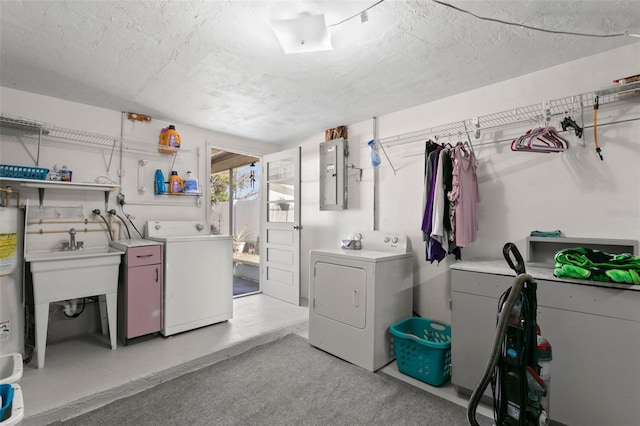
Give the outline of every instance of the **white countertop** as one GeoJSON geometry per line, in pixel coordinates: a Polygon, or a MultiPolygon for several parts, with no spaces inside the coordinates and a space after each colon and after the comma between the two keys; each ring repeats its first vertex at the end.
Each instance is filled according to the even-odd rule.
{"type": "MultiPolygon", "coordinates": [[[[547,264],[531,263],[525,263],[525,272],[530,275],[535,279],[560,282],[573,284],[594,286],[627,290],[640,291],[640,285],[635,285],[603,282],[588,280],[580,280],[554,277],[553,272],[553,267],[547,264]]],[[[516,273],[512,270],[504,259],[478,259],[472,260],[459,261],[450,265],[450,269],[465,271],[511,276],[515,277],[516,273]]]]}
{"type": "Polygon", "coordinates": [[[331,248],[326,248],[324,249],[314,249],[310,250],[310,254],[341,258],[346,259],[370,262],[377,262],[388,261],[403,258],[412,257],[412,254],[400,251],[387,251],[379,250],[361,249],[355,250],[351,249],[331,248]]]}
{"type": "Polygon", "coordinates": [[[161,243],[157,241],[150,240],[144,239],[123,239],[121,240],[111,241],[110,246],[123,251],[127,251],[127,248],[145,246],[150,246],[161,245],[161,243]]]}

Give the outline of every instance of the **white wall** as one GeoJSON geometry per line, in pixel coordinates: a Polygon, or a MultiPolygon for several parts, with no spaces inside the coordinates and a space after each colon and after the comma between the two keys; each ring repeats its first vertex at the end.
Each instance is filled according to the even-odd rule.
{"type": "MultiPolygon", "coordinates": [[[[110,179],[121,184],[121,192],[125,194],[125,212],[135,217],[134,222],[141,232],[145,221],[150,219],[167,220],[210,220],[208,195],[203,196],[200,205],[195,197],[155,196],[153,190],[154,171],[158,168],[163,170],[165,181],[169,179],[170,170],[176,170],[183,178],[189,170],[197,177],[204,193],[208,193],[209,180],[207,174],[209,159],[209,146],[235,152],[250,153],[258,156],[279,150],[277,146],[201,129],[179,123],[153,120],[149,123],[129,121],[119,112],[20,91],[0,86],[1,114],[20,117],[78,131],[85,131],[119,138],[121,129],[125,138],[147,146],[157,144],[160,129],[174,123],[181,136],[182,146],[178,156],[169,155],[156,153],[154,146],[148,154],[125,152],[120,165],[119,151],[115,150],[112,158],[110,149],[95,150],[74,146],[44,143],[40,151],[40,167],[52,169],[55,163],[59,168],[65,163],[73,172],[73,180],[77,182],[94,182],[96,178],[110,179]],[[146,189],[145,193],[138,190],[138,160],[147,160],[142,184],[146,189]],[[107,169],[110,160],[112,165],[107,169]]],[[[87,213],[94,208],[104,209],[104,196],[95,194],[72,193],[61,191],[47,191],[45,198],[45,205],[83,204],[87,213]]],[[[7,164],[35,166],[27,151],[36,156],[36,145],[27,144],[26,149],[14,138],[3,138],[0,148],[0,162],[7,164]]],[[[37,201],[37,190],[22,189],[27,198],[37,201]]],[[[109,208],[117,208],[114,194],[110,198],[109,208]]]]}
{"type": "MultiPolygon", "coordinates": [[[[131,215],[136,228],[143,234],[146,220],[210,220],[210,200],[208,195],[204,195],[198,205],[196,197],[154,196],[153,186],[155,169],[161,168],[167,181],[171,168],[183,176],[190,170],[203,186],[203,194],[209,194],[210,147],[236,152],[248,153],[258,156],[279,150],[276,146],[200,129],[175,122],[170,123],[158,120],[147,123],[129,121],[119,112],[61,100],[0,86],[0,112],[5,115],[51,124],[58,128],[88,132],[111,137],[118,141],[122,130],[124,137],[137,143],[152,146],[147,154],[125,152],[121,160],[117,147],[112,154],[111,148],[89,149],[84,145],[53,144],[46,141],[41,145],[39,167],[52,169],[55,163],[59,168],[64,164],[73,171],[73,182],[95,182],[96,178],[120,183],[120,191],[125,194],[124,212],[131,215]],[[174,160],[174,155],[158,154],[156,146],[160,129],[174,123],[183,140],[181,150],[174,160]],[[138,190],[138,160],[147,160],[142,184],[146,189],[145,193],[138,190]]],[[[120,215],[114,192],[109,197],[109,203],[106,209],[103,192],[58,190],[46,189],[44,199],[45,209],[30,208],[30,214],[54,216],[61,212],[65,215],[73,215],[75,220],[85,218],[90,220],[89,228],[99,232],[78,232],[77,240],[83,241],[86,247],[104,246],[109,242],[101,220],[92,215],[91,211],[96,208],[101,210],[116,209],[120,215]],[[68,214],[64,207],[76,207],[68,214]]],[[[16,135],[13,131],[3,129],[0,147],[0,163],[36,167],[37,143],[23,143],[32,139],[16,135]]],[[[70,334],[93,331],[99,323],[99,313],[94,304],[89,304],[82,319],[72,327],[60,313],[51,315],[49,338],[53,340],[63,339],[70,334]]],[[[68,228],[75,227],[81,230],[86,226],[66,223],[47,226],[55,228],[55,233],[35,233],[27,235],[25,243],[26,250],[54,249],[69,239],[68,228]]],[[[31,206],[38,206],[38,190],[12,185],[31,206]]],[[[131,226],[132,238],[139,238],[131,226]]],[[[123,228],[120,238],[127,238],[123,228]]],[[[56,310],[52,304],[52,314],[56,310]]]]}
{"type": "MultiPolygon", "coordinates": [[[[256,242],[259,236],[260,224],[260,200],[236,200],[234,206],[236,232],[240,232],[244,227],[248,233],[244,239],[249,242],[256,242]]],[[[220,235],[228,235],[232,234],[229,230],[229,201],[224,202],[219,202],[211,208],[212,225],[219,229],[220,235]]]]}
{"type": "MultiPolygon", "coordinates": [[[[478,174],[481,202],[478,207],[479,231],[477,241],[463,249],[463,259],[483,257],[501,258],[503,244],[509,241],[516,243],[524,255],[524,240],[531,230],[561,230],[566,236],[640,239],[640,121],[599,127],[599,140],[605,159],[600,161],[593,148],[593,131],[586,128],[584,141],[568,133],[563,134],[572,142],[570,151],[560,154],[536,154],[511,152],[509,142],[493,143],[506,135],[483,133],[479,140],[472,139],[479,162],[478,174]]],[[[555,99],[590,92],[610,86],[614,79],[637,74],[640,63],[640,42],[628,46],[391,114],[377,117],[377,138],[385,138],[555,99]]],[[[415,255],[414,308],[420,315],[450,323],[448,259],[439,265],[427,263],[420,229],[423,169],[423,144],[416,144],[389,151],[392,163],[397,170],[395,175],[385,157],[378,169],[376,210],[378,230],[406,233],[411,238],[415,255]]],[[[364,169],[362,183],[355,182],[355,171],[349,171],[349,210],[337,212],[319,211],[319,143],[324,140],[323,132],[312,136],[302,142],[302,254],[302,297],[308,297],[308,251],[316,247],[338,247],[341,238],[358,229],[374,229],[373,192],[374,171],[370,165],[366,143],[372,138],[373,120],[349,124],[350,162],[364,169]]],[[[599,110],[599,124],[625,117],[640,117],[640,104],[637,99],[599,110]]],[[[514,138],[537,125],[533,123],[515,130],[514,138]]],[[[593,112],[590,108],[585,113],[585,125],[591,125],[593,112]]]]}
{"type": "MultiPolygon", "coordinates": [[[[478,172],[481,196],[478,240],[463,250],[463,258],[499,257],[504,243],[513,240],[524,252],[523,241],[531,230],[562,230],[566,236],[640,238],[639,197],[640,124],[638,121],[601,128],[599,137],[606,161],[600,162],[593,151],[591,132],[586,132],[586,151],[579,148],[581,141],[573,140],[572,150],[560,155],[511,153],[507,143],[491,144],[493,135],[485,134],[475,142],[480,165],[478,172]]],[[[609,87],[613,79],[636,74],[640,64],[640,43],[628,46],[416,107],[378,117],[377,138],[383,138],[483,115],[609,87]]],[[[357,171],[349,169],[349,209],[341,212],[319,211],[319,143],[324,140],[324,129],[302,141],[302,278],[301,297],[308,297],[308,251],[315,247],[337,247],[341,239],[353,231],[374,228],[374,172],[369,162],[366,142],[372,138],[372,120],[349,124],[350,164],[364,168],[362,182],[356,182],[357,171]]],[[[415,309],[421,315],[450,322],[447,260],[439,265],[425,262],[420,225],[423,164],[421,155],[405,157],[399,152],[390,157],[398,172],[394,174],[385,158],[377,171],[376,202],[377,229],[405,233],[411,237],[415,255],[415,309]]],[[[209,219],[208,197],[199,207],[192,200],[153,196],[153,171],[160,167],[167,175],[173,156],[126,154],[123,158],[122,192],[126,195],[126,212],[134,216],[139,229],[147,219],[209,219]],[[147,193],[138,193],[137,172],[139,159],[146,159],[147,193]]],[[[50,123],[63,127],[119,137],[122,113],[0,87],[0,112],[50,123]]],[[[226,150],[261,155],[279,150],[275,146],[168,122],[134,123],[124,119],[124,136],[154,144],[162,127],[175,124],[182,137],[183,147],[192,151],[179,154],[173,168],[183,174],[190,169],[204,186],[206,182],[207,144],[226,150]]],[[[65,164],[74,171],[74,181],[91,181],[106,174],[107,152],[91,152],[75,149],[60,149],[46,144],[41,153],[41,167],[65,164]]],[[[46,196],[47,204],[71,203],[103,208],[101,196],[50,191],[46,196]]],[[[32,165],[31,160],[19,143],[3,141],[0,147],[1,163],[32,165]]],[[[639,116],[640,110],[637,100],[623,107],[602,109],[599,117],[602,122],[622,116],[639,116]]],[[[119,159],[116,155],[108,176],[118,181],[119,159]]],[[[26,190],[24,195],[36,201],[38,192],[26,190]]],[[[406,146],[420,155],[421,146],[406,146]]],[[[591,111],[586,111],[586,125],[591,123],[591,111]]],[[[112,195],[109,208],[116,206],[112,195]]]]}

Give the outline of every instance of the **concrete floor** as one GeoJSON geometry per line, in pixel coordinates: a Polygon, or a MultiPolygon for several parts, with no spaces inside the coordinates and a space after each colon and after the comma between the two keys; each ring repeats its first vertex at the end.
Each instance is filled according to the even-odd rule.
{"type": "Polygon", "coordinates": [[[106,336],[95,334],[48,344],[46,350],[45,366],[41,369],[35,368],[35,360],[25,366],[23,377],[20,381],[25,403],[25,417],[22,425],[45,425],[89,411],[114,400],[146,389],[163,382],[243,352],[255,346],[266,343],[293,332],[306,332],[308,321],[308,308],[303,306],[295,306],[261,294],[234,298],[234,318],[229,321],[168,337],[159,337],[125,346],[120,344],[115,350],[111,350],[106,336]]]}
{"type": "MultiPolygon", "coordinates": [[[[308,308],[303,306],[295,306],[261,294],[234,299],[234,318],[226,322],[168,337],[159,337],[110,350],[107,338],[99,334],[83,336],[47,345],[45,368],[35,369],[35,360],[26,366],[20,383],[25,401],[24,426],[46,425],[84,413],[115,400],[243,352],[255,346],[269,342],[293,332],[308,338],[308,308]]],[[[453,402],[466,407],[468,401],[457,394],[451,385],[435,388],[400,373],[394,361],[380,370],[453,402]]],[[[482,405],[477,412],[492,417],[490,409],[482,405]]]]}

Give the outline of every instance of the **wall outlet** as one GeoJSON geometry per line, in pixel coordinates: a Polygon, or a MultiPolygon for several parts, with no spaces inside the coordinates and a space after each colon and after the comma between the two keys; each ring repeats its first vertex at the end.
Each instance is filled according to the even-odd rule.
{"type": "Polygon", "coordinates": [[[125,195],[123,193],[119,193],[117,196],[117,201],[118,205],[124,205],[125,203],[125,195]]]}

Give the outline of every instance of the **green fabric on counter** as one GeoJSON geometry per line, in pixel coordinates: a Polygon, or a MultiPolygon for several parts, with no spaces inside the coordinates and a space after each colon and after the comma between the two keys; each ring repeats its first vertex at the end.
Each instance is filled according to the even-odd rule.
{"type": "Polygon", "coordinates": [[[597,250],[579,247],[559,250],[554,257],[555,263],[554,276],[561,278],[582,279],[605,282],[632,284],[636,285],[640,284],[640,257],[626,253],[622,254],[611,254],[597,250]]]}

